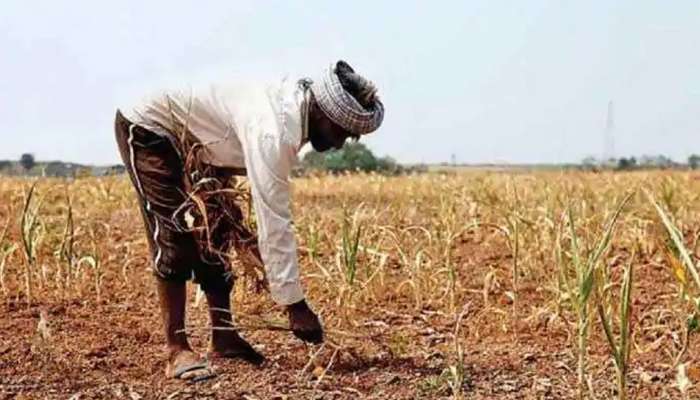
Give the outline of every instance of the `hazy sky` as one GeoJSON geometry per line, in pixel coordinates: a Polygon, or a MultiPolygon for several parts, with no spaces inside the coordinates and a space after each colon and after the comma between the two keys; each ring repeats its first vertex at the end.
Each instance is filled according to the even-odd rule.
{"type": "Polygon", "coordinates": [[[545,162],[574,161],[603,152],[603,134],[608,100],[615,101],[615,144],[617,155],[666,154],[680,160],[700,148],[700,1],[465,1],[296,1],[177,1],[171,0],[59,1],[3,0],[0,23],[0,158],[18,159],[22,152],[33,152],[37,158],[106,164],[119,161],[113,137],[114,110],[161,86],[204,80],[276,79],[285,76],[313,75],[335,58],[343,58],[378,85],[387,110],[384,127],[365,141],[378,153],[391,155],[403,162],[436,162],[449,160],[453,152],[461,162],[545,162]]]}

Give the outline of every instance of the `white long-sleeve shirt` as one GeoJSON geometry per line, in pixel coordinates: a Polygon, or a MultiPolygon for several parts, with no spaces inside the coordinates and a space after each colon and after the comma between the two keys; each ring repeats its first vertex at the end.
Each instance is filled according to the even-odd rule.
{"type": "Polygon", "coordinates": [[[289,178],[292,168],[297,161],[297,153],[306,140],[302,135],[301,109],[303,102],[303,93],[294,82],[285,80],[271,85],[252,85],[220,84],[162,92],[130,108],[123,109],[125,116],[133,122],[157,133],[175,133],[176,125],[185,126],[205,145],[204,161],[216,166],[244,170],[250,183],[252,199],[256,214],[259,246],[273,300],[282,305],[292,304],[305,298],[299,279],[297,247],[291,219],[289,178]]]}

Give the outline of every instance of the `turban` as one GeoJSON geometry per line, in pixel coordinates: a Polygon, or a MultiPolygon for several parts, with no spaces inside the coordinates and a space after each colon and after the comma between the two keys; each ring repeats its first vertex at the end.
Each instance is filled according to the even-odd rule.
{"type": "Polygon", "coordinates": [[[376,94],[377,90],[374,84],[359,75],[344,61],[340,61],[325,70],[323,76],[311,83],[310,88],[319,107],[329,119],[344,129],[355,135],[360,135],[372,132],[379,128],[383,120],[384,112],[384,106],[376,94]],[[352,88],[352,95],[346,88],[352,88]],[[343,83],[338,75],[342,75],[343,83]]]}

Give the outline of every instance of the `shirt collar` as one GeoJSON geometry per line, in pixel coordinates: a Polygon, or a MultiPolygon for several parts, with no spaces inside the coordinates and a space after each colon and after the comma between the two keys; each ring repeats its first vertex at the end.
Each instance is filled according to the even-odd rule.
{"type": "Polygon", "coordinates": [[[302,119],[303,115],[302,110],[305,104],[304,91],[296,82],[285,77],[281,83],[275,97],[275,106],[279,121],[280,127],[283,130],[282,135],[297,145],[297,151],[308,141],[308,133],[304,132],[302,119]]]}

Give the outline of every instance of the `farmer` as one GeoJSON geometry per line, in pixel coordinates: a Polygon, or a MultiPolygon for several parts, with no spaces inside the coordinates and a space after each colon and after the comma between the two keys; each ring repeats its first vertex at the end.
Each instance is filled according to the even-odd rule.
{"type": "Polygon", "coordinates": [[[308,142],[319,152],[341,148],[347,138],[358,138],[377,129],[383,121],[384,108],[373,84],[359,75],[343,60],[333,64],[316,80],[304,79],[294,82],[285,79],[274,85],[213,85],[198,89],[164,92],[134,107],[116,113],[115,130],[119,151],[139,198],[152,258],[168,353],[166,376],[196,381],[213,375],[208,358],[239,358],[258,365],[265,359],[231,327],[230,295],[235,273],[258,268],[273,300],[286,308],[292,333],[305,342],[318,343],[323,342],[323,330],[318,318],[308,305],[299,278],[296,243],[291,221],[289,176],[301,147],[308,142]],[[185,330],[186,281],[192,278],[206,294],[212,330],[208,357],[201,357],[190,348],[185,330]],[[246,195],[250,196],[255,213],[257,237],[243,213],[246,195]],[[242,193],[234,177],[246,175],[251,191],[242,193]],[[233,264],[242,269],[234,271],[233,264]]]}

